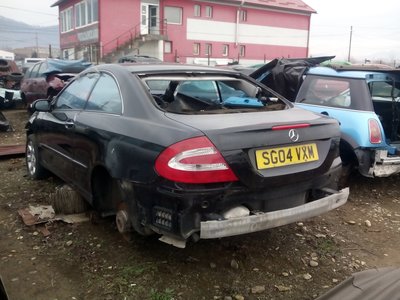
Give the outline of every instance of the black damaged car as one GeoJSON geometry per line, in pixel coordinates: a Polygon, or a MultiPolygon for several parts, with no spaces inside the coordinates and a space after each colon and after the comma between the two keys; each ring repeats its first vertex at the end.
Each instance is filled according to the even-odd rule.
{"type": "Polygon", "coordinates": [[[341,168],[339,153],[339,124],[333,119],[297,108],[271,90],[239,72],[199,66],[158,64],[154,65],[127,64],[117,65],[94,66],[84,71],[63,89],[50,103],[46,100],[37,100],[33,106],[35,110],[27,125],[26,163],[30,177],[38,179],[50,171],[75,187],[92,206],[104,215],[116,214],[117,229],[124,234],[134,231],[144,235],[155,233],[162,235],[160,240],[182,248],[191,240],[225,237],[268,229],[318,215],[331,210],[346,203],[349,192],[347,188],[339,191],[337,183],[341,168]]]}

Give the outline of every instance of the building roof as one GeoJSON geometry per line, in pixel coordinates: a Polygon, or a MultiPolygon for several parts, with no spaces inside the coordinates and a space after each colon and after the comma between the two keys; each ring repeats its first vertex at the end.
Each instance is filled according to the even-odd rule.
{"type": "MultiPolygon", "coordinates": [[[[223,2],[231,2],[229,3],[236,2],[239,6],[243,2],[244,5],[249,4],[257,6],[280,9],[310,13],[316,13],[316,11],[304,2],[300,0],[230,0],[228,1],[220,1],[223,2]]],[[[50,6],[53,7],[58,6],[68,0],[59,0],[50,6]]],[[[215,2],[220,2],[219,0],[215,2]]]]}
{"type": "MultiPolygon", "coordinates": [[[[296,11],[300,11],[310,13],[316,13],[316,11],[304,2],[300,0],[245,0],[243,5],[250,4],[266,7],[272,8],[289,10],[296,11]]],[[[242,0],[234,0],[237,2],[242,2],[242,0]]]]}

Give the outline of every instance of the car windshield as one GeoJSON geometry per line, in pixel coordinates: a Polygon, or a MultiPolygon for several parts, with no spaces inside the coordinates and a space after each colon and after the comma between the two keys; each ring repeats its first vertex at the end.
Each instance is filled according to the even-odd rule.
{"type": "Polygon", "coordinates": [[[177,113],[221,113],[240,112],[259,110],[279,110],[287,108],[287,103],[271,90],[263,88],[249,81],[240,78],[225,76],[193,76],[189,77],[183,76],[172,76],[167,78],[163,77],[150,76],[143,79],[153,97],[158,105],[167,111],[177,113]]]}

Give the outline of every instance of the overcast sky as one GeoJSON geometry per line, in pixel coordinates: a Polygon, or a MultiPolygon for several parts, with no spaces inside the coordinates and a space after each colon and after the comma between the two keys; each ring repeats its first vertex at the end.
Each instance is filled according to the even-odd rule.
{"type": "Polygon", "coordinates": [[[313,14],[311,20],[310,49],[310,54],[314,56],[322,54],[331,54],[335,55],[340,59],[347,59],[349,50],[350,38],[350,29],[352,25],[351,58],[362,60],[386,59],[391,61],[395,60],[400,64],[400,1],[398,0],[336,0],[332,1],[320,0],[302,0],[318,12],[313,14]]]}
{"type": "MultiPolygon", "coordinates": [[[[400,62],[400,0],[383,0],[379,1],[373,0],[302,0],[317,11],[311,18],[310,55],[335,55],[340,59],[347,59],[350,45],[350,27],[353,26],[351,49],[351,57],[359,60],[370,59],[368,60],[382,59],[400,62]]],[[[58,24],[58,8],[49,8],[57,0],[0,0],[0,15],[33,25],[46,26],[58,24]]]]}

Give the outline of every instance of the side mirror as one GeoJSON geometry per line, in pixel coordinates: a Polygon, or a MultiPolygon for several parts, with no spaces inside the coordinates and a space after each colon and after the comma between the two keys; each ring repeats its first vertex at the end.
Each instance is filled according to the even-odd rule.
{"type": "Polygon", "coordinates": [[[41,112],[46,112],[50,111],[50,101],[46,99],[41,99],[34,101],[30,106],[30,110],[32,113],[36,111],[41,112]]]}

